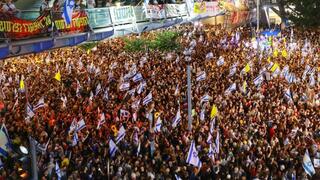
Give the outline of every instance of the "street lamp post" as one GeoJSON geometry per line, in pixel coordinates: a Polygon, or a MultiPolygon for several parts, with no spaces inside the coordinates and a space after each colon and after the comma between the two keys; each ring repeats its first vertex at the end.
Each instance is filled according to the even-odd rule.
{"type": "Polygon", "coordinates": [[[191,91],[191,68],[190,61],[187,66],[187,86],[188,102],[188,130],[191,131],[192,129],[192,112],[191,91]]]}

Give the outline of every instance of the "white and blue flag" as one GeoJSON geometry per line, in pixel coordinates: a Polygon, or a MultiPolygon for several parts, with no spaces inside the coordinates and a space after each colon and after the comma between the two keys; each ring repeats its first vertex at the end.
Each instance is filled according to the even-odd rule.
{"type": "Polygon", "coordinates": [[[146,105],[152,101],[152,92],[150,92],[143,100],[143,105],[146,105]]]}
{"type": "Polygon", "coordinates": [[[208,155],[209,158],[213,160],[215,159],[214,155],[214,151],[212,147],[212,144],[210,144],[208,155]]]}
{"type": "Polygon", "coordinates": [[[290,102],[293,101],[293,96],[289,88],[285,91],[284,95],[286,99],[290,102]]]}
{"type": "Polygon", "coordinates": [[[173,121],[172,127],[174,128],[180,123],[181,119],[180,106],[175,117],[173,121]]]}
{"type": "Polygon", "coordinates": [[[254,79],[254,83],[256,87],[260,87],[264,79],[263,78],[262,74],[259,75],[259,76],[254,79]]]}
{"type": "Polygon", "coordinates": [[[217,66],[222,66],[224,63],[224,58],[221,56],[220,56],[217,62],[217,66]]]}
{"type": "Polygon", "coordinates": [[[115,157],[114,156],[117,150],[117,146],[116,145],[113,141],[114,140],[110,139],[109,144],[109,152],[111,157],[115,157]]]}
{"type": "Polygon", "coordinates": [[[72,146],[76,146],[77,145],[79,140],[78,135],[79,134],[75,131],[73,135],[72,144],[72,146]]]}
{"type": "Polygon", "coordinates": [[[215,153],[219,154],[219,148],[220,150],[219,146],[220,147],[219,141],[220,137],[219,130],[217,130],[217,135],[215,141],[215,153]]]}
{"type": "Polygon", "coordinates": [[[8,157],[9,153],[10,149],[11,151],[11,146],[10,139],[8,133],[8,132],[5,125],[3,124],[0,131],[0,156],[8,157]]]}
{"type": "Polygon", "coordinates": [[[124,83],[122,83],[119,88],[121,92],[122,91],[127,91],[130,87],[130,83],[128,82],[124,83]]]}
{"type": "Polygon", "coordinates": [[[140,81],[144,79],[143,78],[141,74],[142,73],[137,73],[132,79],[135,83],[140,81]]]}
{"type": "Polygon", "coordinates": [[[64,6],[63,8],[63,12],[62,16],[66,23],[67,25],[68,23],[68,25],[72,23],[72,16],[75,3],[74,0],[65,0],[64,6]]]}
{"type": "Polygon", "coordinates": [[[96,88],[95,92],[95,96],[96,96],[102,91],[101,84],[99,83],[96,88]]]}
{"type": "Polygon", "coordinates": [[[55,171],[58,178],[58,180],[61,180],[62,175],[61,174],[60,168],[57,162],[56,161],[55,167],[55,171]]]}
{"type": "Polygon", "coordinates": [[[160,117],[160,115],[157,119],[154,129],[154,130],[156,133],[161,131],[162,122],[160,117]]]}
{"type": "Polygon", "coordinates": [[[236,90],[236,83],[234,83],[225,91],[225,95],[229,95],[230,94],[234,91],[236,90]]]}
{"type": "Polygon", "coordinates": [[[210,52],[206,55],[206,59],[212,59],[213,58],[213,54],[214,53],[210,52]]]}
{"type": "Polygon", "coordinates": [[[206,72],[205,71],[201,71],[201,72],[197,74],[196,81],[202,81],[206,79],[206,72]]]}
{"type": "Polygon", "coordinates": [[[205,108],[202,108],[201,112],[200,113],[200,120],[203,121],[205,120],[205,108]]]}
{"type": "Polygon", "coordinates": [[[236,73],[238,62],[233,65],[232,66],[230,69],[229,75],[227,76],[231,77],[236,73]]]}
{"type": "Polygon", "coordinates": [[[117,144],[125,137],[126,133],[126,132],[123,126],[121,126],[121,127],[116,138],[116,144],[117,144]]]}
{"type": "Polygon", "coordinates": [[[304,155],[303,160],[303,161],[302,165],[305,171],[308,175],[313,176],[315,174],[315,170],[309,155],[308,150],[307,149],[304,155]]]}
{"type": "Polygon", "coordinates": [[[137,88],[137,93],[140,94],[142,93],[146,86],[147,85],[145,81],[142,82],[141,81],[137,88]]]}
{"type": "Polygon", "coordinates": [[[100,116],[98,123],[97,129],[100,129],[101,125],[105,123],[106,122],[105,118],[105,114],[103,113],[101,113],[100,116]]]}
{"type": "Polygon", "coordinates": [[[45,103],[44,104],[44,99],[45,98],[41,97],[37,104],[33,107],[33,111],[35,111],[40,108],[43,107],[44,107],[45,103]]]}
{"type": "Polygon", "coordinates": [[[32,118],[35,114],[33,108],[29,102],[28,102],[26,106],[27,118],[32,118]]]}
{"type": "Polygon", "coordinates": [[[186,161],[187,163],[197,167],[201,167],[202,165],[202,164],[199,157],[198,156],[198,152],[195,145],[194,141],[192,141],[190,147],[187,157],[187,161],[186,161]]]}
{"type": "Polygon", "coordinates": [[[77,122],[76,129],[77,132],[85,128],[86,126],[84,119],[81,119],[81,120],[77,122]]]}
{"type": "Polygon", "coordinates": [[[200,104],[204,103],[202,102],[207,102],[212,98],[207,94],[206,94],[203,96],[202,97],[200,101],[200,104]]]}

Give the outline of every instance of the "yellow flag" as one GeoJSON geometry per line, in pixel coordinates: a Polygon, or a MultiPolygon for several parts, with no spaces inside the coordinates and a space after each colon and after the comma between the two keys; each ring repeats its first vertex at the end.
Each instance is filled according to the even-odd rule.
{"type": "Polygon", "coordinates": [[[90,54],[91,50],[89,48],[87,51],[87,54],[90,54]]]}
{"type": "Polygon", "coordinates": [[[214,104],[211,111],[210,118],[212,119],[213,118],[217,115],[218,111],[218,110],[215,104],[214,104]]]}
{"type": "Polygon", "coordinates": [[[271,61],[271,57],[269,56],[267,60],[268,63],[272,62],[271,61]]]}
{"type": "Polygon", "coordinates": [[[287,56],[287,51],[284,49],[282,52],[282,56],[286,58],[287,56]]]}
{"type": "Polygon", "coordinates": [[[54,78],[58,81],[60,82],[61,80],[61,75],[59,70],[58,73],[56,73],[54,78]]]}
{"type": "Polygon", "coordinates": [[[195,109],[192,109],[192,116],[193,118],[196,114],[196,113],[195,109]]]}
{"type": "Polygon", "coordinates": [[[278,50],[276,49],[273,53],[274,58],[275,57],[278,57],[278,50]]]}
{"type": "Polygon", "coordinates": [[[20,83],[20,90],[24,90],[25,88],[24,82],[21,78],[20,83]]]}
{"type": "Polygon", "coordinates": [[[272,72],[274,72],[277,68],[278,70],[279,66],[278,63],[275,63],[270,70],[272,72]]]}
{"type": "Polygon", "coordinates": [[[245,71],[247,74],[250,70],[250,65],[248,63],[245,67],[245,71]]]}
{"type": "Polygon", "coordinates": [[[245,80],[243,83],[242,89],[245,94],[246,92],[247,84],[245,80]]]}

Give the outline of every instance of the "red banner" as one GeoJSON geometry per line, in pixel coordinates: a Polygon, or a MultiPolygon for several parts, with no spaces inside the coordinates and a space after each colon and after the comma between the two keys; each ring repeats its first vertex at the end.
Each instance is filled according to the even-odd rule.
{"type": "Polygon", "coordinates": [[[19,39],[30,38],[41,35],[41,34],[45,34],[49,32],[49,28],[51,28],[53,21],[55,28],[52,30],[55,31],[65,33],[70,32],[74,33],[83,32],[87,31],[89,25],[89,21],[87,15],[85,11],[74,11],[73,16],[72,23],[69,25],[66,24],[64,19],[61,17],[61,13],[55,14],[54,13],[52,18],[49,11],[45,12],[35,20],[33,21],[21,19],[11,15],[0,13],[0,36],[11,39],[19,39]]]}
{"type": "Polygon", "coordinates": [[[60,32],[73,32],[71,33],[79,32],[83,32],[87,31],[89,23],[89,21],[87,15],[85,11],[75,11],[74,13],[73,11],[72,21],[73,22],[69,25],[66,24],[65,20],[61,17],[54,20],[54,22],[55,26],[59,33],[60,32]]]}
{"type": "Polygon", "coordinates": [[[3,34],[5,38],[16,39],[20,39],[32,37],[40,34],[48,32],[48,27],[51,26],[51,17],[49,12],[45,12],[35,20],[33,21],[20,19],[11,15],[0,13],[0,33],[2,33],[3,34]]]}

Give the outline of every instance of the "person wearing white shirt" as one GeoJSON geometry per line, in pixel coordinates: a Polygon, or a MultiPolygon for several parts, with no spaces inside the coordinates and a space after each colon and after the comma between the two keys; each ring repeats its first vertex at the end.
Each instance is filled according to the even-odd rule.
{"type": "Polygon", "coordinates": [[[2,7],[2,12],[7,13],[12,15],[18,13],[18,11],[15,6],[12,2],[12,0],[6,0],[6,4],[5,2],[2,7]]]}

